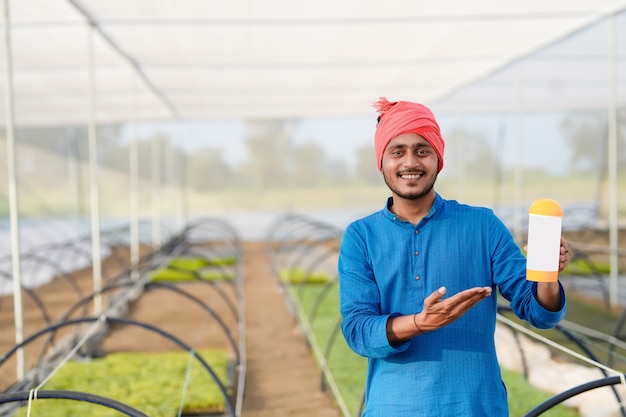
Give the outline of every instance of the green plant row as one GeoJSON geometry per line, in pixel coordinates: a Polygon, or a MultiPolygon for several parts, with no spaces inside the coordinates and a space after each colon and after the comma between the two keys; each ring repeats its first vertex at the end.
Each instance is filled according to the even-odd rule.
{"type": "MultiPolygon", "coordinates": [[[[119,352],[88,361],[73,361],[66,364],[44,385],[43,390],[63,390],[85,392],[113,399],[126,404],[152,417],[175,417],[183,403],[183,415],[193,415],[224,412],[226,408],[226,400],[217,384],[206,370],[189,352],[175,352],[153,353],[119,352]]],[[[31,416],[62,417],[120,417],[119,412],[101,405],[71,400],[53,400],[48,399],[31,402],[31,416]]],[[[196,353],[207,362],[224,386],[231,387],[228,376],[229,364],[227,352],[220,350],[201,350],[196,353]]],[[[25,417],[27,413],[27,407],[21,407],[14,416],[25,417]]]]}
{"type": "Polygon", "coordinates": [[[282,283],[298,284],[302,283],[311,284],[321,284],[330,282],[333,278],[331,276],[323,272],[315,271],[306,271],[305,269],[298,267],[292,268],[282,268],[280,271],[280,279],[282,283]]]}
{"type": "Polygon", "coordinates": [[[207,258],[191,256],[182,256],[180,257],[172,258],[165,266],[151,271],[148,275],[152,281],[165,282],[172,282],[202,280],[211,281],[234,280],[234,272],[226,268],[237,264],[237,257],[226,257],[207,259],[207,258]]]}

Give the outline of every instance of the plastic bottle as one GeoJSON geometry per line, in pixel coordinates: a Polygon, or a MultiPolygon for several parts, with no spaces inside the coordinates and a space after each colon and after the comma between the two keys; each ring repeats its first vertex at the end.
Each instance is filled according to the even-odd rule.
{"type": "Polygon", "coordinates": [[[543,198],[534,201],[529,210],[529,216],[527,246],[527,272],[526,277],[528,281],[545,282],[556,282],[558,279],[558,274],[560,259],[560,245],[563,211],[559,203],[551,199],[543,198]]]}

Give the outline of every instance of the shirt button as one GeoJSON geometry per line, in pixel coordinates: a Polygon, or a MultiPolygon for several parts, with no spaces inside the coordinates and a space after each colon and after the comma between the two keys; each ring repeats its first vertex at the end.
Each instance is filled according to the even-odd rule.
{"type": "Polygon", "coordinates": [[[420,231],[416,229],[415,232],[415,234],[418,234],[419,232],[420,231]]]}
{"type": "Polygon", "coordinates": [[[415,255],[419,255],[419,251],[415,251],[415,255]]]}
{"type": "Polygon", "coordinates": [[[420,276],[416,276],[415,279],[416,281],[420,280],[420,276]]]}

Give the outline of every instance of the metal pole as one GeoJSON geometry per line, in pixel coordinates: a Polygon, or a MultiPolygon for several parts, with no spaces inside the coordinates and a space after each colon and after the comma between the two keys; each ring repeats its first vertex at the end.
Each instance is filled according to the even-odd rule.
{"type": "MultiPolygon", "coordinates": [[[[17,199],[17,187],[15,161],[14,122],[14,105],[12,69],[12,55],[10,31],[10,23],[9,0],[4,0],[4,10],[3,19],[5,50],[5,60],[6,64],[5,73],[6,92],[5,96],[6,116],[6,133],[9,205],[10,221],[12,268],[15,332],[16,343],[20,344],[24,338],[24,325],[21,281],[21,269],[18,208],[17,199]]],[[[18,380],[23,380],[25,373],[25,354],[22,347],[16,352],[17,368],[16,374],[18,380]]]]}
{"type": "Polygon", "coordinates": [[[135,122],[131,121],[131,129],[129,149],[129,179],[130,197],[129,201],[130,209],[130,253],[131,277],[136,278],[137,274],[137,268],[139,261],[139,219],[138,177],[138,145],[136,135],[135,122]]]}
{"type": "Polygon", "coordinates": [[[154,249],[158,249],[161,245],[160,211],[161,206],[160,195],[160,184],[161,180],[160,167],[160,136],[155,134],[152,139],[151,165],[152,187],[152,243],[154,249]]]}
{"type": "Polygon", "coordinates": [[[458,171],[459,179],[459,197],[460,201],[466,201],[468,193],[467,190],[467,144],[468,140],[467,135],[467,115],[465,103],[465,100],[463,100],[460,119],[459,140],[459,155],[457,159],[459,172],[458,171]]]}
{"type": "Polygon", "coordinates": [[[608,113],[608,133],[607,150],[608,190],[609,233],[610,265],[610,302],[613,307],[619,307],[618,262],[618,239],[617,186],[617,137],[618,131],[617,108],[617,93],[616,30],[615,15],[608,16],[608,26],[609,90],[608,113]]]}
{"type": "Polygon", "coordinates": [[[513,197],[514,205],[513,209],[514,217],[514,235],[517,242],[521,242],[523,227],[523,216],[522,212],[525,211],[522,205],[523,203],[522,189],[523,185],[522,175],[523,161],[523,147],[522,143],[523,123],[523,74],[522,61],[516,62],[516,83],[515,87],[516,97],[515,128],[515,140],[514,145],[515,149],[514,156],[515,160],[514,169],[514,199],[513,197]]]}
{"type": "Polygon", "coordinates": [[[102,284],[100,232],[100,224],[98,174],[97,147],[96,116],[96,99],[94,45],[94,33],[90,25],[88,27],[88,63],[89,85],[89,111],[88,134],[88,145],[90,176],[91,227],[92,251],[93,290],[95,294],[94,301],[94,313],[98,316],[102,311],[102,296],[100,292],[102,288],[102,284]]]}

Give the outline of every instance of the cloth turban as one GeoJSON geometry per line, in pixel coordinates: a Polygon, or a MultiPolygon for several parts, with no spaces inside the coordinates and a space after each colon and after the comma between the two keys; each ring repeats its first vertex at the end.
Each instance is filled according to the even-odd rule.
{"type": "Polygon", "coordinates": [[[375,154],[378,168],[382,173],[382,157],[385,150],[390,141],[401,134],[411,133],[415,133],[421,136],[430,143],[438,157],[438,173],[443,167],[444,141],[441,135],[439,126],[431,110],[421,104],[406,101],[390,102],[382,96],[373,106],[379,113],[379,120],[375,134],[375,154]]]}

